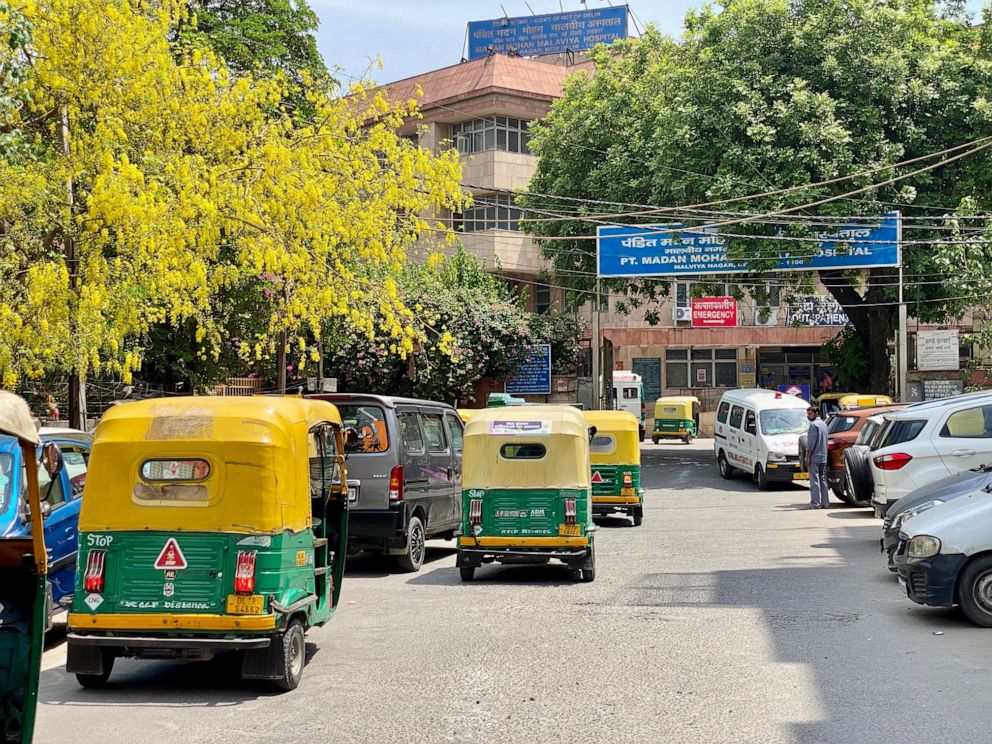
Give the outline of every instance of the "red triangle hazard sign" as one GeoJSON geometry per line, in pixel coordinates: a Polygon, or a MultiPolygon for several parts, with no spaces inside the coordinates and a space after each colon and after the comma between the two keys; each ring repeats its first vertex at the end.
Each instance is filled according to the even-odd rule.
{"type": "Polygon", "coordinates": [[[177,541],[173,538],[169,538],[160,553],[154,564],[154,569],[165,570],[171,570],[186,569],[188,565],[177,541]]]}
{"type": "Polygon", "coordinates": [[[604,482],[602,475],[599,471],[594,471],[591,478],[591,483],[595,483],[600,484],[604,482]]]}

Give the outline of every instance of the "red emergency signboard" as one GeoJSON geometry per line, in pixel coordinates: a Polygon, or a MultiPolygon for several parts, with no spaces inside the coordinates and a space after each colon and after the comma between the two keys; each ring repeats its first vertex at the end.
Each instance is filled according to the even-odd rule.
{"type": "Polygon", "coordinates": [[[692,316],[692,327],[732,327],[737,326],[737,301],[732,297],[706,297],[702,298],[693,298],[691,302],[692,316]]]}
{"type": "Polygon", "coordinates": [[[174,570],[185,569],[189,566],[177,542],[174,538],[169,538],[166,543],[154,564],[154,569],[165,570],[174,570]]]}

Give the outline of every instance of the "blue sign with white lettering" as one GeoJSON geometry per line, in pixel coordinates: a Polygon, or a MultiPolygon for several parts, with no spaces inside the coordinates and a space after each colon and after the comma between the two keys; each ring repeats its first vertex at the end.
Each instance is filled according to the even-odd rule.
{"type": "Polygon", "coordinates": [[[609,43],[627,36],[628,9],[626,5],[599,9],[469,22],[468,27],[468,60],[486,57],[490,52],[523,56],[535,56],[585,50],[599,43],[609,43]]]}
{"type": "Polygon", "coordinates": [[[807,401],[809,401],[811,396],[810,385],[806,384],[793,384],[791,385],[780,385],[776,388],[778,392],[784,394],[797,397],[807,401]]]}
{"type": "MultiPolygon", "coordinates": [[[[685,228],[681,225],[634,225],[630,226],[598,226],[597,231],[597,266],[600,277],[635,277],[741,273],[750,270],[747,261],[727,258],[724,238],[720,236],[718,228],[697,227],[685,228]]],[[[895,211],[878,220],[815,233],[801,246],[810,246],[815,240],[819,244],[816,255],[795,257],[783,254],[779,259],[777,269],[787,271],[825,270],[899,266],[900,260],[898,237],[900,214],[895,211]]]]}
{"type": "Polygon", "coordinates": [[[532,394],[541,394],[548,395],[551,391],[551,346],[547,344],[538,344],[531,347],[531,355],[523,364],[517,374],[506,381],[504,388],[506,393],[515,395],[532,394]]]}

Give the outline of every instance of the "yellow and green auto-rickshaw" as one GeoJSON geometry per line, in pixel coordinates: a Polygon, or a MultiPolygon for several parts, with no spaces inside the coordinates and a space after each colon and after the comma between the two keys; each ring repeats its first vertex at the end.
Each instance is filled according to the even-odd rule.
{"type": "MultiPolygon", "coordinates": [[[[27,515],[30,525],[30,536],[0,536],[0,741],[27,744],[33,739],[40,671],[48,613],[46,584],[47,576],[47,554],[45,546],[42,505],[37,467],[24,467],[27,515]]],[[[0,433],[16,438],[25,463],[35,463],[40,440],[38,429],[25,402],[13,393],[0,391],[0,433]]],[[[63,465],[57,445],[49,442],[42,450],[42,464],[53,480],[63,465]]],[[[8,457],[7,463],[0,457],[0,507],[7,499],[20,497],[7,490],[7,485],[16,482],[10,471],[14,458],[8,457]]]]}
{"type": "Polygon", "coordinates": [[[643,519],[643,491],[641,487],[639,421],[633,414],[623,411],[585,411],[584,415],[588,425],[597,429],[590,443],[591,478],[593,513],[598,516],[621,512],[631,517],[635,526],[641,526],[643,519]]]}
{"type": "Polygon", "coordinates": [[[463,581],[473,580],[477,568],[488,563],[545,564],[552,560],[563,562],[586,582],[595,580],[595,526],[592,519],[589,448],[590,431],[581,411],[569,406],[537,405],[521,407],[485,409],[472,416],[465,429],[462,481],[462,522],[458,544],[457,564],[463,581]]]}
{"type": "Polygon", "coordinates": [[[109,409],[96,429],[79,523],[79,554],[74,601],[68,620],[68,668],[84,687],[104,686],[118,657],[208,659],[219,650],[241,651],[243,678],[270,680],[283,689],[294,689],[302,677],[305,656],[304,631],[329,621],[340,596],[347,534],[347,487],[341,419],[335,406],[325,401],[285,397],[221,398],[188,397],[127,403],[109,409]]]}
{"type": "Polygon", "coordinates": [[[654,424],[652,435],[652,442],[656,444],[663,439],[680,439],[688,445],[699,434],[700,400],[694,396],[670,396],[659,398],[655,403],[654,424]]]}

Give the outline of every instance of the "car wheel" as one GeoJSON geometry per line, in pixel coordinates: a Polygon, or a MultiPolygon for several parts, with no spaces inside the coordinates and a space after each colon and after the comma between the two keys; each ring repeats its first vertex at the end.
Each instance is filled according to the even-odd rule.
{"type": "Polygon", "coordinates": [[[111,653],[105,650],[103,654],[103,672],[100,674],[86,674],[76,673],[76,677],[77,681],[82,687],[90,689],[100,689],[105,687],[111,675],[116,657],[111,653]]]}
{"type": "Polygon", "coordinates": [[[768,480],[765,471],[759,463],[756,467],[754,479],[757,486],[760,491],[767,491],[770,487],[770,483],[768,480]]]}
{"type": "Polygon", "coordinates": [[[729,462],[726,457],[725,453],[721,451],[718,457],[718,461],[719,471],[722,478],[728,480],[733,478],[733,467],[729,465],[729,462]]]}
{"type": "Polygon", "coordinates": [[[290,691],[297,688],[302,678],[305,661],[305,637],[303,625],[299,619],[293,619],[280,639],[283,647],[283,675],[274,682],[279,689],[290,691]]]}
{"type": "Polygon", "coordinates": [[[426,533],[421,519],[417,516],[412,516],[409,521],[407,539],[407,551],[402,555],[398,556],[397,561],[402,570],[408,572],[416,572],[421,569],[425,557],[426,547],[426,533]]]}
{"type": "Polygon", "coordinates": [[[874,487],[870,466],[866,452],[861,446],[851,446],[844,451],[844,458],[847,476],[846,481],[846,486],[850,495],[848,502],[857,507],[865,507],[870,506],[870,501],[874,487]]]}
{"type": "Polygon", "coordinates": [[[966,565],[960,576],[958,599],[962,610],[966,617],[974,623],[982,627],[992,627],[992,556],[986,555],[975,559],[966,565]]]}
{"type": "Polygon", "coordinates": [[[461,581],[465,582],[469,582],[474,580],[475,572],[475,566],[460,566],[459,570],[461,581]]]}

